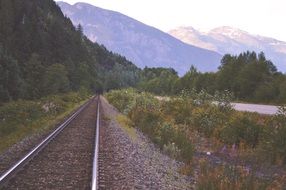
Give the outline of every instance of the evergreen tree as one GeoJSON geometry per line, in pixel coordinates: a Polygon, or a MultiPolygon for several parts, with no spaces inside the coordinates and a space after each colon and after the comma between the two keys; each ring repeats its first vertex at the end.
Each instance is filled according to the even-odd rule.
{"type": "Polygon", "coordinates": [[[44,87],[46,94],[50,94],[63,93],[68,91],[69,89],[69,81],[67,75],[68,74],[64,65],[60,64],[53,64],[47,68],[44,78],[44,87]]]}
{"type": "Polygon", "coordinates": [[[0,79],[1,93],[3,97],[1,97],[2,101],[8,101],[6,100],[21,98],[23,95],[23,83],[21,80],[20,76],[20,72],[17,61],[10,56],[5,53],[1,47],[0,48],[0,79]]]}
{"type": "Polygon", "coordinates": [[[31,58],[29,60],[26,64],[25,71],[25,78],[27,85],[27,97],[30,98],[38,98],[42,96],[44,91],[44,87],[43,84],[44,82],[45,68],[40,60],[40,58],[38,54],[32,54],[31,58]]]}
{"type": "Polygon", "coordinates": [[[84,37],[83,28],[81,25],[82,24],[78,24],[77,28],[76,29],[82,39],[83,35],[84,37]]]}

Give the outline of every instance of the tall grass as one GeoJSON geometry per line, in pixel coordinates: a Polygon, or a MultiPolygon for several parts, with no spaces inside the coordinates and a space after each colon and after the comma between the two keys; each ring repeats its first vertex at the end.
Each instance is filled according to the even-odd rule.
{"type": "Polygon", "coordinates": [[[0,107],[0,153],[23,138],[36,132],[39,132],[47,129],[53,126],[62,119],[70,113],[77,107],[83,103],[90,96],[85,93],[76,93],[74,92],[66,94],[50,96],[38,100],[32,101],[22,100],[10,102],[5,104],[0,107]]]}
{"type": "Polygon", "coordinates": [[[254,172],[245,168],[237,166],[233,166],[225,165],[221,166],[213,167],[205,161],[203,160],[200,165],[200,172],[197,178],[197,184],[196,186],[198,190],[257,190],[278,189],[282,189],[281,186],[271,182],[271,180],[257,178],[254,172]]]}

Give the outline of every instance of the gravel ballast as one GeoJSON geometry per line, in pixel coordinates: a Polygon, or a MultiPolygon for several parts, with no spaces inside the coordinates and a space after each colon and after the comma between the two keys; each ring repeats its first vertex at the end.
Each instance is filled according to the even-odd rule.
{"type": "Polygon", "coordinates": [[[179,174],[178,171],[183,164],[165,155],[146,138],[140,131],[136,130],[137,137],[136,140],[132,139],[123,129],[118,123],[116,119],[120,113],[102,97],[101,106],[102,110],[101,135],[100,143],[101,141],[100,158],[100,168],[102,171],[100,179],[100,185],[101,189],[173,189],[171,190],[180,189],[180,190],[187,189],[192,189],[192,181],[191,177],[179,174]]]}
{"type": "Polygon", "coordinates": [[[26,136],[26,137],[22,139],[18,142],[7,149],[0,154],[0,175],[1,175],[6,171],[13,165],[18,161],[25,155],[28,153],[35,147],[45,138],[51,133],[59,126],[68,118],[80,108],[78,108],[73,111],[60,120],[56,125],[48,127],[48,129],[45,125],[44,128],[26,136]]]}
{"type": "Polygon", "coordinates": [[[61,189],[59,190],[68,189],[90,189],[94,144],[94,140],[96,116],[97,100],[93,99],[81,113],[60,133],[32,160],[7,183],[4,189],[61,189]]]}

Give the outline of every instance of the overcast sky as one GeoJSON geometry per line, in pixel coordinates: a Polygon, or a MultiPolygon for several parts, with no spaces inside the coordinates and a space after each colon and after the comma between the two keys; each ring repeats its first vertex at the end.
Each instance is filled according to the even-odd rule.
{"type": "MultiPolygon", "coordinates": [[[[285,22],[286,18],[286,0],[80,0],[81,2],[85,2],[103,8],[120,12],[144,23],[155,27],[165,31],[172,29],[179,26],[192,26],[197,29],[209,30],[210,29],[221,26],[232,26],[249,32],[253,34],[257,34],[276,38],[280,40],[286,41],[286,26],[285,22]]],[[[66,2],[73,4],[79,1],[77,0],[63,0],[66,2]]]]}

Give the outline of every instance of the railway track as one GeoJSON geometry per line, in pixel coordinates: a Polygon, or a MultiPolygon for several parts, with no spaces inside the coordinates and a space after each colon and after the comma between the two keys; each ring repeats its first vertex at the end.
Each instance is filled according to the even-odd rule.
{"type": "Polygon", "coordinates": [[[0,189],[83,189],[89,189],[96,190],[98,185],[98,163],[97,159],[98,155],[99,121],[99,107],[100,99],[98,97],[92,99],[84,105],[38,145],[0,177],[0,189]]]}

